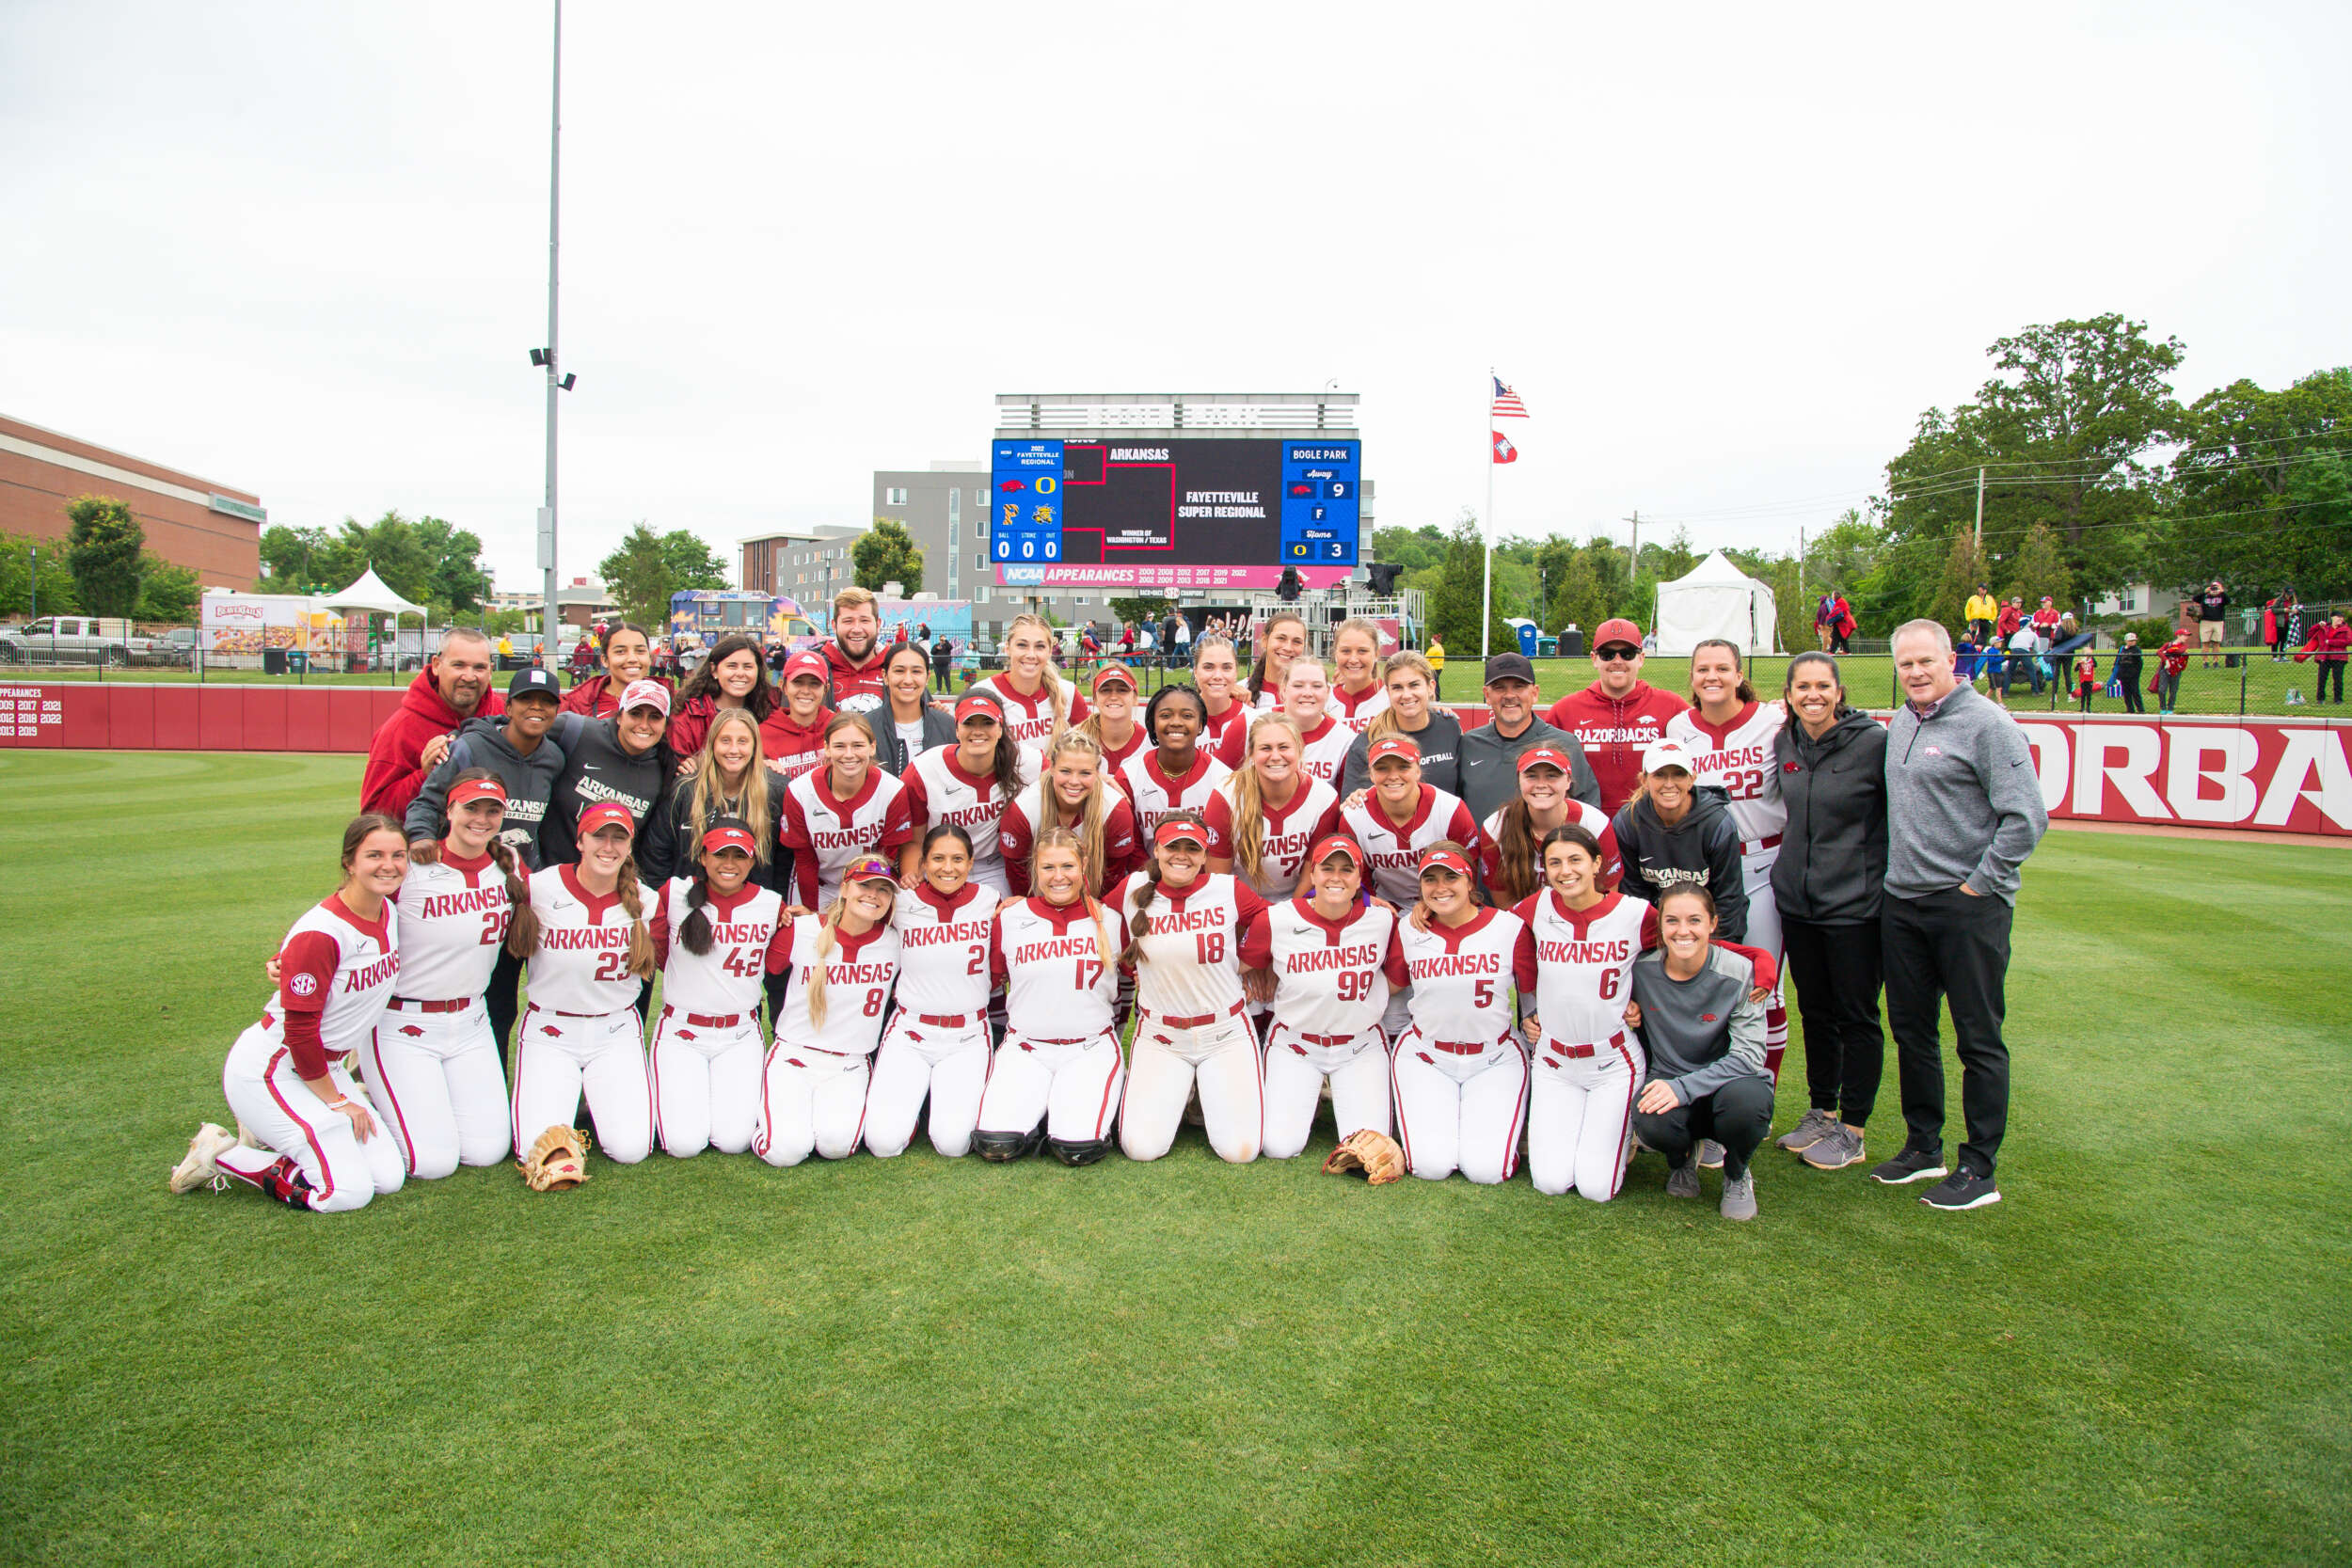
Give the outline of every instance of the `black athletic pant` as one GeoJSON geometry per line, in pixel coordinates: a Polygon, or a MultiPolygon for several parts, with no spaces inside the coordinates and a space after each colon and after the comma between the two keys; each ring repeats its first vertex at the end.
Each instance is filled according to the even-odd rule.
{"type": "Polygon", "coordinates": [[[2143,688],[2139,679],[2136,677],[2119,682],[2126,713],[2145,713],[2142,700],[2143,688]]]}
{"type": "Polygon", "coordinates": [[[2313,703],[2330,701],[2327,694],[2331,677],[2335,694],[2332,701],[2340,705],[2344,702],[2344,662],[2323,660],[2317,665],[2317,682],[2313,703]]]}
{"type": "Polygon", "coordinates": [[[1677,1167],[1689,1162],[1698,1140],[1710,1138],[1724,1146],[1725,1157],[1723,1169],[1727,1180],[1745,1173],[1752,1156],[1770,1129],[1775,1087],[1768,1076],[1736,1078],[1709,1096],[1655,1116],[1636,1111],[1632,1117],[1634,1131],[1644,1145],[1663,1154],[1671,1165],[1677,1167]]]}
{"type": "Polygon", "coordinates": [[[1867,1125],[1883,1075],[1884,1049],[1879,1005],[1883,979],[1881,928],[1878,922],[1821,924],[1805,921],[1783,912],[1781,919],[1787,972],[1794,984],[1801,1019],[1810,1105],[1857,1128],[1867,1125]]]}
{"type": "Polygon", "coordinates": [[[1940,1011],[1947,1004],[1962,1073],[1962,1094],[1966,1140],[1960,1146],[1960,1167],[1992,1178],[2005,1130],[2009,1098],[2009,1055],[2002,1035],[2013,909],[1998,896],[1974,896],[1956,889],[1920,898],[1884,897],[1882,921],[1887,1019],[1897,1045],[1900,1097],[1908,1132],[1906,1148],[1941,1157],[1947,1112],[1945,1074],[1939,1032],[1940,1011]]]}
{"type": "Polygon", "coordinates": [[[502,1071],[507,1069],[510,1059],[510,1037],[519,1010],[518,987],[523,962],[501,946],[494,966],[485,995],[487,1014],[496,1040],[502,1071]]]}

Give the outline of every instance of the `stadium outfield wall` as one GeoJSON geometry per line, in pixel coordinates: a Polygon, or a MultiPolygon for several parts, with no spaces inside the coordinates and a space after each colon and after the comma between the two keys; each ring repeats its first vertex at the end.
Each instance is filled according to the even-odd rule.
{"type": "MultiPolygon", "coordinates": [[[[2030,742],[2045,806],[2055,818],[2352,836],[2352,719],[2173,718],[2018,714],[2030,742]]],[[[377,726],[398,709],[405,688],[29,682],[0,686],[0,748],[365,752],[377,726]]],[[[1452,705],[1466,726],[1486,722],[1483,706],[1452,705]]]]}

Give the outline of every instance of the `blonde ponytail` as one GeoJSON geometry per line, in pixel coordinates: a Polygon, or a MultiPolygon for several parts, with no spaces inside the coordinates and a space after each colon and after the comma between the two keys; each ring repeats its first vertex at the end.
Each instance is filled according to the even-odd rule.
{"type": "Polygon", "coordinates": [[[820,933],[805,984],[808,1014],[813,1030],[822,1031],[827,1014],[827,979],[828,960],[838,945],[838,927],[846,909],[845,902],[838,895],[820,919],[820,933]]]}
{"type": "Polygon", "coordinates": [[[654,945],[643,912],[643,892],[633,853],[624,860],[618,875],[617,891],[621,905],[631,920],[628,947],[627,972],[642,981],[651,979],[656,968],[654,945]]]}

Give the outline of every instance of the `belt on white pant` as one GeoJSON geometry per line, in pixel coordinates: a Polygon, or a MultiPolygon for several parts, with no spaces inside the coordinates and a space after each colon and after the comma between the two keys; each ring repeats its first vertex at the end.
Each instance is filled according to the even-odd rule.
{"type": "Polygon", "coordinates": [[[1544,1048],[1567,1059],[1581,1059],[1594,1057],[1601,1050],[1622,1048],[1626,1043],[1626,1037],[1621,1029],[1604,1042],[1569,1044],[1547,1037],[1544,1048]]]}
{"type": "Polygon", "coordinates": [[[1760,839],[1742,842],[1742,855],[1753,855],[1779,847],[1783,841],[1783,834],[1772,834],[1760,839]]]}

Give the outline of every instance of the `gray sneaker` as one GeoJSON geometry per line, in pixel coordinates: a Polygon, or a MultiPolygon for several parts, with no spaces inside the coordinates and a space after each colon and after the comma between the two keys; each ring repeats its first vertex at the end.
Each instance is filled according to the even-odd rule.
{"type": "Polygon", "coordinates": [[[1697,1145],[1696,1163],[1700,1167],[1708,1169],[1721,1169],[1724,1163],[1726,1153],[1720,1142],[1710,1139],[1704,1139],[1697,1145]]]}
{"type": "Polygon", "coordinates": [[[1824,1171],[1835,1171],[1862,1161],[1866,1155],[1863,1132],[1837,1124],[1830,1132],[1805,1148],[1799,1158],[1813,1168],[1824,1171]]]}
{"type": "Polygon", "coordinates": [[[1693,1163],[1687,1163],[1674,1168],[1670,1173],[1665,1185],[1666,1194],[1671,1197],[1694,1198],[1700,1196],[1700,1184],[1697,1165],[1693,1163]]]}
{"type": "Polygon", "coordinates": [[[1725,1219],[1742,1222],[1753,1219],[1757,1213],[1753,1169],[1734,1178],[1725,1178],[1719,1211],[1725,1219]]]}
{"type": "Polygon", "coordinates": [[[1818,1108],[1808,1110],[1796,1127],[1777,1140],[1777,1146],[1791,1153],[1801,1153],[1817,1142],[1837,1124],[1836,1117],[1830,1112],[1818,1108]]]}

